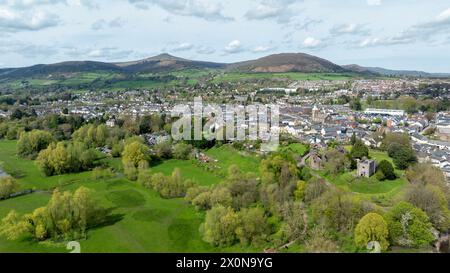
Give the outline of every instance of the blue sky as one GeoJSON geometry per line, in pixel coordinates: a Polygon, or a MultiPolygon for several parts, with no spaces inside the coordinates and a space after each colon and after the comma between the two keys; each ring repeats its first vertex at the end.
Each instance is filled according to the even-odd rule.
{"type": "Polygon", "coordinates": [[[328,59],[338,64],[355,63],[366,66],[378,66],[395,69],[413,69],[434,72],[450,72],[450,0],[442,0],[240,0],[227,1],[205,0],[0,0],[0,67],[14,67],[71,60],[123,61],[144,58],[164,52],[187,58],[220,62],[233,62],[256,58],[275,53],[286,52],[304,52],[328,59]]]}

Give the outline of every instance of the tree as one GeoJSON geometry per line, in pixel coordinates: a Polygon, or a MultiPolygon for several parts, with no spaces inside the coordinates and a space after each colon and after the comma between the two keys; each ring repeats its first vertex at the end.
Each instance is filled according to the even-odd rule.
{"type": "Polygon", "coordinates": [[[28,214],[22,216],[18,215],[15,211],[11,211],[2,221],[0,228],[0,235],[6,236],[10,240],[14,240],[26,234],[39,241],[43,241],[52,238],[57,240],[62,239],[68,240],[73,239],[77,239],[85,235],[87,229],[101,223],[106,215],[107,211],[99,206],[94,197],[93,192],[87,188],[81,187],[72,194],[69,192],[62,192],[57,189],[53,192],[51,199],[45,207],[41,207],[28,214]]]}
{"type": "Polygon", "coordinates": [[[410,167],[406,172],[406,176],[409,182],[414,185],[434,185],[440,188],[443,192],[447,194],[449,193],[449,189],[444,173],[440,169],[436,167],[431,164],[424,163],[420,163],[410,167]]]}
{"type": "Polygon", "coordinates": [[[378,164],[377,169],[377,176],[380,181],[385,180],[392,180],[396,179],[396,175],[394,169],[394,168],[390,162],[386,160],[383,160],[378,164]]]}
{"type": "Polygon", "coordinates": [[[84,143],[77,142],[73,143],[69,143],[66,148],[66,143],[60,142],[56,144],[52,143],[45,149],[40,152],[37,158],[36,163],[44,174],[48,176],[57,175],[67,173],[83,171],[92,168],[97,157],[95,151],[86,147],[84,143]]]}
{"type": "Polygon", "coordinates": [[[203,240],[213,245],[218,246],[228,246],[232,245],[236,242],[237,238],[235,231],[239,224],[239,216],[233,209],[229,207],[227,208],[220,205],[215,207],[214,207],[206,213],[205,220],[200,227],[200,233],[202,234],[203,240]]]}
{"type": "Polygon", "coordinates": [[[312,206],[312,210],[314,218],[323,223],[327,227],[339,232],[348,233],[352,231],[362,217],[366,214],[374,210],[373,206],[369,203],[360,199],[359,197],[342,191],[338,189],[334,189],[326,192],[313,202],[312,206]]]}
{"type": "Polygon", "coordinates": [[[405,202],[400,202],[384,215],[384,217],[388,225],[390,240],[392,244],[411,247],[419,247],[428,245],[435,240],[431,230],[432,226],[425,212],[409,203],[405,202]]]}
{"type": "Polygon", "coordinates": [[[357,140],[356,134],[357,133],[353,132],[350,142],[352,146],[356,144],[357,140]]]}
{"type": "MultiPolygon", "coordinates": [[[[196,185],[190,180],[183,180],[181,174],[180,168],[175,168],[170,177],[166,177],[161,173],[157,173],[152,175],[147,171],[141,170],[138,177],[139,183],[148,188],[150,188],[158,192],[162,198],[174,198],[185,197],[189,189],[190,188],[196,185]]],[[[192,190],[187,200],[192,203],[198,193],[192,190]]]]}
{"type": "Polygon", "coordinates": [[[436,114],[432,112],[427,112],[425,115],[425,117],[429,123],[430,122],[432,121],[436,118],[436,114]]]}
{"type": "Polygon", "coordinates": [[[367,247],[369,243],[374,241],[379,243],[381,245],[381,249],[385,251],[389,246],[388,237],[389,235],[388,226],[386,222],[380,214],[374,213],[369,213],[361,219],[356,227],[355,232],[355,241],[358,246],[365,248],[367,247]]]}
{"type": "Polygon", "coordinates": [[[307,220],[306,212],[303,204],[298,202],[287,202],[280,205],[280,214],[282,217],[283,221],[281,229],[283,235],[284,241],[289,242],[303,238],[306,236],[306,232],[307,220]]]}
{"type": "Polygon", "coordinates": [[[227,207],[232,205],[233,201],[231,193],[229,189],[225,187],[221,186],[216,186],[212,191],[210,195],[210,202],[211,206],[221,205],[227,207]]]}
{"type": "Polygon", "coordinates": [[[308,182],[306,186],[305,193],[304,201],[308,203],[316,199],[326,192],[327,188],[326,180],[315,178],[308,182]]]}
{"type": "Polygon", "coordinates": [[[109,135],[109,133],[108,129],[105,124],[101,124],[96,128],[95,135],[95,140],[96,146],[100,147],[104,146],[109,135]]]}
{"type": "Polygon", "coordinates": [[[448,207],[449,202],[446,196],[442,190],[437,186],[431,184],[425,185],[418,184],[410,187],[406,193],[404,200],[421,209],[427,214],[429,218],[434,227],[442,231],[447,231],[450,227],[450,211],[448,207]]]}
{"type": "Polygon", "coordinates": [[[362,110],[362,106],[361,102],[359,98],[357,98],[353,99],[350,103],[350,108],[355,111],[360,111],[362,110]]]}
{"type": "Polygon", "coordinates": [[[139,121],[139,130],[140,134],[145,134],[153,132],[151,130],[152,125],[151,120],[151,116],[147,115],[144,115],[139,121]]]}
{"type": "Polygon", "coordinates": [[[344,171],[347,163],[347,157],[342,153],[337,150],[333,149],[326,152],[324,158],[325,158],[325,162],[324,167],[327,172],[335,175],[340,173],[344,171]]]}
{"type": "Polygon", "coordinates": [[[193,149],[192,145],[187,144],[183,143],[178,143],[174,146],[173,153],[174,158],[178,159],[185,160],[189,159],[192,153],[193,149]]]}
{"type": "Polygon", "coordinates": [[[28,157],[33,158],[42,150],[47,148],[49,144],[53,142],[54,140],[53,136],[49,132],[38,130],[34,130],[30,132],[25,132],[21,134],[18,142],[17,147],[18,155],[22,157],[28,157]]]}
{"type": "Polygon", "coordinates": [[[331,240],[324,227],[319,226],[314,228],[309,232],[309,238],[305,243],[305,248],[308,254],[309,253],[337,253],[338,251],[338,247],[335,242],[331,240]]]}
{"type": "Polygon", "coordinates": [[[28,225],[27,222],[23,221],[18,213],[14,210],[11,210],[7,215],[7,216],[2,219],[0,225],[0,235],[6,237],[6,239],[11,240],[16,240],[26,233],[28,229],[28,225]]]}
{"type": "Polygon", "coordinates": [[[369,150],[367,146],[360,140],[357,140],[355,144],[353,146],[351,150],[350,154],[353,159],[363,159],[364,157],[367,158],[369,157],[369,150]]]}
{"type": "Polygon", "coordinates": [[[388,155],[392,158],[394,163],[398,169],[403,170],[407,169],[410,166],[414,164],[418,161],[414,151],[413,151],[411,147],[402,145],[397,143],[391,143],[388,149],[388,155]]]}
{"type": "Polygon", "coordinates": [[[98,215],[99,210],[94,200],[93,191],[85,187],[79,187],[75,192],[72,199],[73,211],[73,220],[74,224],[78,227],[82,234],[85,234],[88,227],[88,224],[95,223],[97,219],[101,215],[98,215]]]}
{"type": "Polygon", "coordinates": [[[307,185],[305,181],[298,181],[297,183],[297,187],[294,193],[295,199],[297,201],[303,201],[305,197],[305,194],[307,185]]]}
{"type": "Polygon", "coordinates": [[[149,161],[150,157],[149,156],[149,148],[145,145],[137,141],[135,141],[126,145],[122,154],[122,161],[125,167],[128,163],[130,165],[128,166],[133,166],[136,168],[138,167],[141,161],[149,161]]]}
{"type": "Polygon", "coordinates": [[[15,179],[9,176],[5,176],[7,177],[1,177],[0,180],[0,199],[5,199],[9,197],[19,186],[15,179]]]}
{"type": "Polygon", "coordinates": [[[236,165],[229,166],[229,168],[227,177],[225,183],[231,194],[232,198],[232,207],[237,210],[242,208],[247,207],[256,202],[260,196],[259,191],[257,178],[254,174],[241,172],[236,165]]]}
{"type": "Polygon", "coordinates": [[[170,141],[166,141],[158,143],[154,147],[154,151],[155,149],[156,156],[162,159],[168,159],[172,158],[172,145],[170,141]]]}
{"type": "Polygon", "coordinates": [[[286,179],[296,179],[298,176],[298,171],[296,165],[291,160],[287,160],[280,155],[275,155],[266,159],[261,162],[261,170],[263,182],[268,183],[278,183],[287,182],[286,179]]]}
{"type": "Polygon", "coordinates": [[[242,245],[247,245],[251,244],[256,245],[261,245],[268,236],[270,231],[270,228],[265,215],[265,211],[259,207],[253,208],[245,208],[239,212],[238,211],[239,224],[235,231],[237,237],[242,245]]]}
{"type": "Polygon", "coordinates": [[[387,133],[384,137],[381,146],[382,149],[387,150],[391,144],[395,143],[404,146],[409,147],[410,145],[410,139],[408,135],[407,134],[397,133],[387,133]]]}

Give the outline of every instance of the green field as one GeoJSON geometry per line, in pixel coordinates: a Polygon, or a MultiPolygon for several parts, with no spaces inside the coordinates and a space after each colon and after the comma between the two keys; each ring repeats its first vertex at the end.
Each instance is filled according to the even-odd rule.
{"type": "MultiPolygon", "coordinates": [[[[404,171],[395,169],[398,178],[394,180],[378,181],[374,176],[367,178],[356,177],[356,171],[343,173],[338,175],[330,175],[322,171],[315,172],[331,183],[343,189],[363,196],[378,201],[389,204],[389,202],[397,196],[401,194],[408,182],[404,175],[404,171]]],[[[392,163],[392,159],[388,156],[386,152],[370,150],[368,155],[379,163],[383,160],[386,160],[392,163]]],[[[350,150],[351,146],[347,146],[346,149],[350,150]]]]}
{"type": "MultiPolygon", "coordinates": [[[[244,252],[248,251],[257,252],[261,249],[242,248],[238,246],[230,248],[216,248],[204,242],[200,237],[199,228],[205,213],[196,211],[193,207],[182,199],[163,199],[158,194],[124,178],[119,177],[105,180],[93,180],[91,172],[50,177],[43,177],[32,161],[20,159],[16,156],[16,141],[0,141],[0,158],[6,172],[18,175],[17,179],[22,188],[46,189],[61,184],[61,189],[73,191],[82,185],[95,190],[98,201],[104,206],[112,210],[111,219],[107,225],[89,230],[87,240],[80,241],[82,252],[130,252],[134,253],[147,252],[244,252]]],[[[205,171],[191,161],[169,160],[151,168],[152,172],[162,172],[169,175],[175,168],[180,168],[184,178],[190,178],[202,185],[210,185],[220,182],[220,178],[213,174],[205,171]]],[[[10,210],[14,209],[21,213],[28,213],[39,207],[45,206],[50,198],[50,192],[36,192],[35,193],[11,199],[0,201],[0,218],[4,217],[10,210]]],[[[10,241],[0,238],[0,252],[69,252],[65,248],[64,243],[36,243],[27,238],[16,241],[10,241]]],[[[107,159],[109,163],[117,168],[120,163],[120,159],[107,159]]]]}
{"type": "Polygon", "coordinates": [[[235,165],[243,172],[252,172],[258,174],[259,172],[259,168],[260,158],[253,155],[246,154],[243,152],[241,153],[228,145],[224,145],[220,147],[216,147],[209,149],[206,153],[208,156],[217,161],[209,163],[210,164],[217,167],[217,172],[221,175],[226,175],[230,166],[235,165]]]}
{"type": "Polygon", "coordinates": [[[69,174],[49,177],[45,177],[39,170],[34,161],[20,158],[16,155],[16,141],[10,141],[2,140],[0,143],[0,166],[4,171],[18,180],[20,184],[21,189],[35,189],[46,190],[61,185],[80,182],[90,179],[92,173],[88,172],[74,174],[69,174]]]}
{"type": "Polygon", "coordinates": [[[201,185],[210,185],[219,183],[221,179],[217,176],[196,165],[193,161],[177,160],[173,159],[173,160],[164,161],[163,163],[151,167],[152,173],[156,173],[160,172],[166,175],[170,175],[175,168],[179,168],[184,179],[190,179],[197,183],[201,185]]]}
{"type": "Polygon", "coordinates": [[[283,152],[288,151],[293,152],[295,155],[302,156],[308,151],[308,147],[306,145],[299,143],[294,143],[285,147],[281,147],[279,148],[279,152],[283,152]]]}
{"type": "MultiPolygon", "coordinates": [[[[98,252],[106,252],[110,253],[123,252],[139,253],[144,252],[233,252],[246,250],[235,248],[215,248],[202,241],[198,229],[204,217],[203,213],[198,212],[182,199],[174,199],[168,200],[160,198],[158,194],[126,180],[118,178],[104,181],[88,181],[63,187],[64,190],[74,190],[80,186],[85,186],[95,190],[99,202],[105,206],[112,209],[111,222],[107,225],[95,228],[89,231],[87,240],[80,240],[82,253],[98,252]]],[[[50,194],[36,193],[29,195],[3,201],[0,210],[0,217],[4,217],[12,208],[23,213],[29,212],[38,207],[45,205],[50,198],[50,194]]],[[[26,239],[11,242],[0,238],[0,252],[67,252],[64,247],[57,245],[50,246],[34,243],[26,239]]]]}
{"type": "Polygon", "coordinates": [[[262,79],[268,79],[275,78],[293,80],[311,80],[309,81],[318,80],[331,80],[329,81],[338,80],[350,80],[356,76],[352,74],[324,73],[302,73],[298,72],[278,73],[247,73],[233,72],[217,74],[213,79],[213,83],[227,82],[231,82],[247,80],[262,79]]]}

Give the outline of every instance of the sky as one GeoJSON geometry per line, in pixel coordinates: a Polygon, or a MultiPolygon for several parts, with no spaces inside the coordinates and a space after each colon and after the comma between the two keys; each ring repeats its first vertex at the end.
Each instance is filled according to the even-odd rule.
{"type": "Polygon", "coordinates": [[[396,69],[421,70],[431,72],[450,72],[450,0],[444,0],[227,0],[23,0],[0,0],[0,67],[19,67],[42,63],[51,63],[73,60],[89,60],[110,62],[136,60],[164,53],[190,59],[220,62],[234,62],[258,58],[271,54],[286,52],[303,52],[327,59],[338,64],[355,64],[396,69]]]}

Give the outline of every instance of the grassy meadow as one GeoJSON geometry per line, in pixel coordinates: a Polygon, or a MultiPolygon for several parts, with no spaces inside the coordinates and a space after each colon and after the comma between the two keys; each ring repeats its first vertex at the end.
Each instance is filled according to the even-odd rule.
{"type": "MultiPolygon", "coordinates": [[[[262,250],[248,248],[244,249],[237,246],[230,248],[216,248],[204,242],[201,238],[199,231],[199,227],[204,218],[204,213],[197,211],[182,199],[163,199],[158,194],[124,178],[120,173],[115,178],[95,180],[92,176],[92,172],[87,172],[50,177],[44,177],[32,160],[19,159],[16,154],[16,142],[3,140],[0,143],[0,162],[3,169],[16,178],[23,189],[30,188],[41,190],[32,194],[6,200],[0,202],[0,219],[13,209],[22,214],[31,212],[35,209],[46,205],[51,196],[51,191],[46,191],[59,185],[62,190],[73,191],[82,186],[94,189],[99,202],[111,210],[112,214],[107,225],[94,228],[88,232],[88,239],[80,241],[82,252],[105,252],[109,253],[124,252],[140,253],[145,252],[245,252],[249,251],[258,252],[262,250]]],[[[151,167],[152,173],[161,172],[168,175],[176,168],[180,168],[183,178],[189,178],[202,185],[212,185],[220,182],[221,178],[216,174],[206,171],[192,161],[169,160],[151,167]]],[[[27,238],[23,238],[17,241],[8,241],[4,238],[0,238],[0,252],[67,252],[64,243],[36,243],[27,238]]],[[[244,167],[253,169],[258,166],[258,161],[238,156],[244,167]]],[[[120,169],[120,159],[105,159],[104,161],[116,169],[120,169]]],[[[226,148],[212,149],[211,154],[218,154],[226,148]]],[[[230,148],[226,156],[234,156],[238,153],[230,148]]],[[[231,165],[233,160],[220,163],[225,167],[231,165]]]]}

